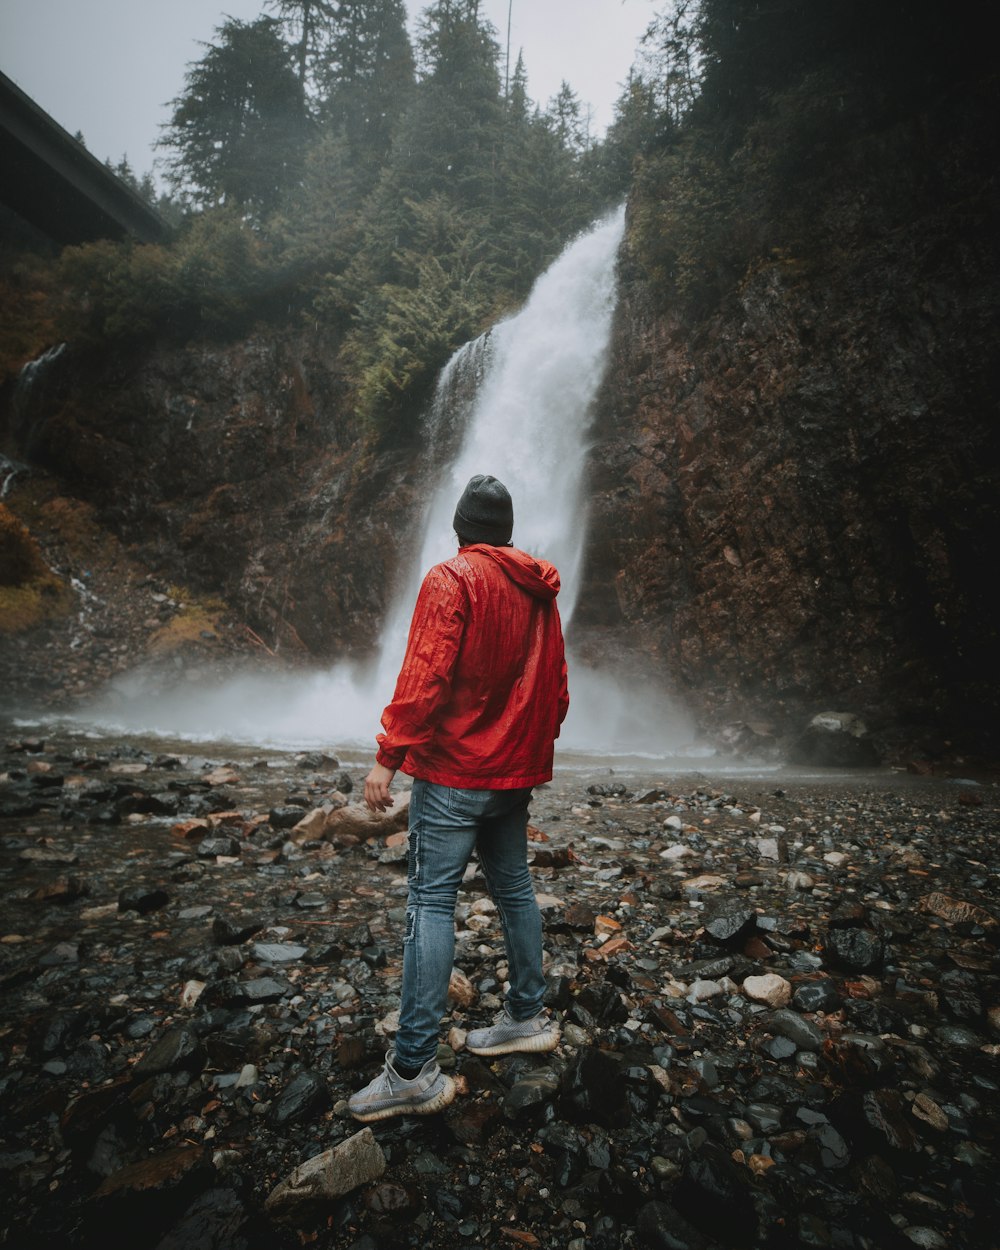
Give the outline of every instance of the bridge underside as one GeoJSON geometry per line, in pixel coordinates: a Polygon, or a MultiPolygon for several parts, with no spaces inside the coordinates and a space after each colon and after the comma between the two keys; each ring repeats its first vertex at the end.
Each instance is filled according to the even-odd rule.
{"type": "Polygon", "coordinates": [[[0,167],[4,173],[0,185],[0,200],[31,225],[60,244],[76,244],[104,238],[120,239],[130,235],[143,242],[158,242],[169,236],[169,228],[156,211],[73,138],[6,76],[0,73],[0,167]]]}

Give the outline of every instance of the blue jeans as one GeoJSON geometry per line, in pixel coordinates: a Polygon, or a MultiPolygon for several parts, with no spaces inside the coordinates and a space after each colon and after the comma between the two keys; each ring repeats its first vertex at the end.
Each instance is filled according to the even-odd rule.
{"type": "Polygon", "coordinates": [[[396,1060],[404,1066],[420,1067],[436,1054],[441,1019],[446,1009],[448,988],[454,962],[455,934],[454,914],[459,886],[474,849],[500,915],[508,960],[510,989],[505,1002],[514,1020],[530,1019],[541,1010],[545,988],[542,970],[542,937],[541,920],[527,864],[527,819],[531,789],[483,790],[453,788],[415,779],[412,788],[409,810],[408,894],[403,955],[403,979],[399,1029],[395,1044],[396,1060]]]}

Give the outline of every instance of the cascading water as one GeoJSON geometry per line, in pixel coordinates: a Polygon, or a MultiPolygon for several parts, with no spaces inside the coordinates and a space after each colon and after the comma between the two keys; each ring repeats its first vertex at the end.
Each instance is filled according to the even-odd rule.
{"type": "Polygon", "coordinates": [[[432,565],[455,554],[452,520],[455,504],[469,478],[480,472],[498,477],[510,490],[514,506],[514,544],[557,565],[564,585],[559,601],[564,624],[573,612],[585,533],[586,513],[581,496],[586,456],[586,436],[593,401],[605,369],[615,297],[615,260],[625,224],[623,208],[571,245],[540,279],[522,311],[456,353],[442,374],[429,421],[429,437],[433,446],[439,427],[455,420],[456,398],[468,393],[464,377],[473,373],[474,397],[458,453],[438,483],[424,521],[422,547],[386,623],[377,683],[387,702],[402,655],[408,622],[421,578],[432,565]]]}
{"type": "MultiPolygon", "coordinates": [[[[586,510],[582,492],[591,409],[606,366],[616,291],[615,262],[625,223],[622,208],[570,245],[537,283],[524,309],[457,353],[442,374],[427,429],[430,452],[458,442],[458,450],[436,484],[419,533],[419,547],[408,557],[409,579],[400,587],[381,636],[381,658],[373,673],[362,675],[346,664],[311,678],[244,678],[215,691],[157,693],[154,718],[141,681],[118,680],[114,726],[237,741],[357,745],[371,752],[381,710],[391,697],[418,586],[428,567],[456,553],[452,519],[456,501],[471,475],[490,473],[506,484],[514,500],[514,544],[555,563],[564,583],[559,602],[564,623],[570,619],[576,597],[586,526],[586,510]]],[[[687,731],[657,694],[629,692],[611,674],[594,674],[571,664],[571,709],[561,744],[589,751],[641,750],[656,754],[683,740],[687,731]]]]}

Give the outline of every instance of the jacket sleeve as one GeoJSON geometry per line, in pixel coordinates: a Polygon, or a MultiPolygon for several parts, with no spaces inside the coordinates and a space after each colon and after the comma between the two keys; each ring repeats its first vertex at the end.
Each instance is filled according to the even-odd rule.
{"type": "Polygon", "coordinates": [[[568,678],[567,665],[564,652],[561,659],[561,667],[560,690],[558,698],[558,716],[557,725],[561,727],[567,714],[569,705],[568,678]]]}
{"type": "Polygon", "coordinates": [[[426,576],[421,586],[411,622],[405,654],[391,703],[385,708],[381,720],[384,732],[377,735],[377,762],[395,770],[401,766],[410,748],[428,742],[433,736],[437,720],[451,693],[453,672],[464,632],[466,617],[465,593],[457,578],[437,565],[426,576]]]}

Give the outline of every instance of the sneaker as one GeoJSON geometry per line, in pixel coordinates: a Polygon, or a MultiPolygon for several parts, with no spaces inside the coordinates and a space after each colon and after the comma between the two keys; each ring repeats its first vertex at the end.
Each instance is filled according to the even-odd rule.
{"type": "Polygon", "coordinates": [[[454,1100],[456,1092],[454,1082],[442,1073],[436,1059],[429,1060],[412,1080],[404,1079],[393,1068],[394,1052],[390,1050],[387,1054],[383,1070],[368,1086],[352,1095],[348,1101],[348,1108],[354,1118],[363,1122],[371,1122],[403,1114],[426,1115],[442,1110],[454,1100]]]}
{"type": "Polygon", "coordinates": [[[497,1016],[492,1027],[471,1031],[466,1037],[466,1050],[477,1055],[489,1056],[520,1052],[537,1053],[554,1050],[559,1043],[561,1034],[559,1027],[544,1010],[534,1017],[525,1021],[514,1021],[505,1007],[497,1016]]]}

